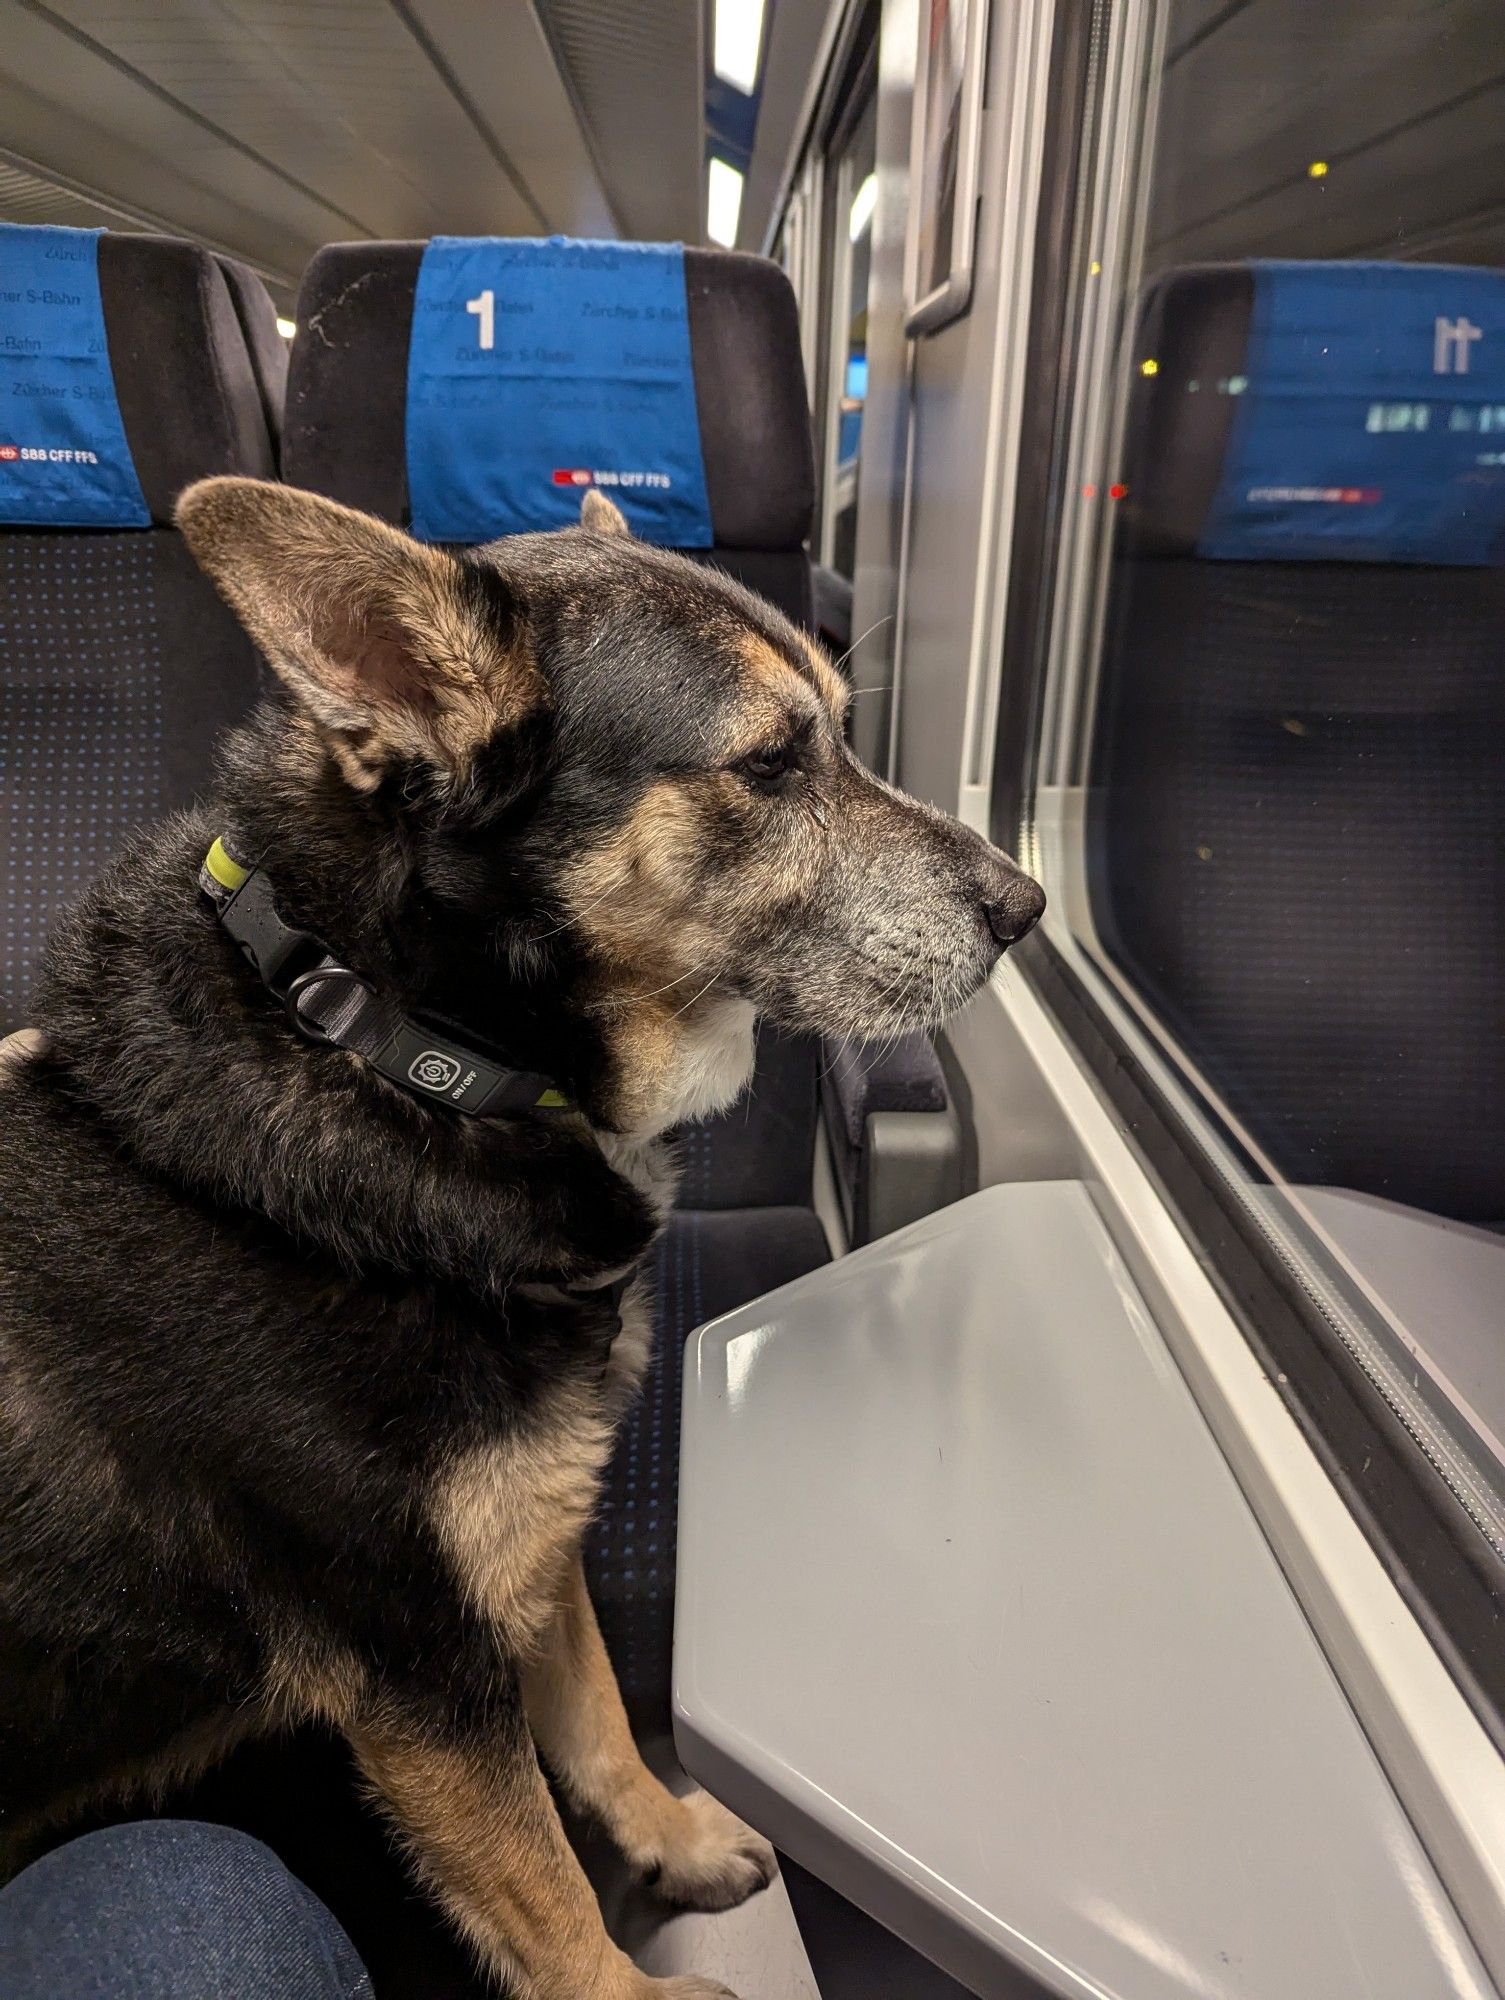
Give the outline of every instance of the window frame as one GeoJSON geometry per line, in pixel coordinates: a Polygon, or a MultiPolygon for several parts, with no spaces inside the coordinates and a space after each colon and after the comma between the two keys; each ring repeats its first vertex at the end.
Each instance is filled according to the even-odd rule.
{"type": "Polygon", "coordinates": [[[821,166],[822,203],[821,232],[827,246],[822,275],[820,395],[817,414],[820,455],[818,520],[814,539],[815,559],[826,568],[834,568],[837,506],[836,480],[839,456],[840,410],[846,375],[853,249],[846,223],[854,194],[850,148],[870,104],[876,106],[878,79],[878,41],[875,33],[847,74],[839,103],[825,124],[818,150],[821,166]]]}

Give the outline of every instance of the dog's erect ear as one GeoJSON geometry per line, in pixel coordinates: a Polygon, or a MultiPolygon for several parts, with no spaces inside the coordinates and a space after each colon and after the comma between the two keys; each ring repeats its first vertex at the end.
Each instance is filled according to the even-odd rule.
{"type": "Polygon", "coordinates": [[[178,502],[175,518],[192,552],[298,701],[324,728],[358,751],[358,771],[367,782],[393,757],[416,758],[442,768],[463,769],[476,748],[547,701],[547,686],[534,661],[523,614],[501,581],[368,515],[304,491],[254,479],[215,476],[188,487],[178,502]]]}
{"type": "Polygon", "coordinates": [[[614,502],[598,489],[592,487],[585,492],[581,508],[581,525],[589,532],[606,535],[630,536],[631,530],[624,515],[614,502]]]}

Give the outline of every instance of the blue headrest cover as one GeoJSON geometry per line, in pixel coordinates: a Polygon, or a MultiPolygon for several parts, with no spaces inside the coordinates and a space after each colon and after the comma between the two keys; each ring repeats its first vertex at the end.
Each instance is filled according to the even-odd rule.
{"type": "Polygon", "coordinates": [[[98,277],[98,231],[0,223],[0,522],[30,526],[124,528],[150,526],[151,519],[127,442],[110,362],[98,277]]]}
{"type": "Polygon", "coordinates": [[[596,485],[621,508],[637,536],[673,547],[708,547],[713,542],[691,358],[682,248],[677,245],[439,237],[425,248],[416,290],[408,361],[406,447],[412,531],[423,539],[471,543],[578,522],[583,490],[596,485]]]}
{"type": "Polygon", "coordinates": [[[1373,262],[1256,262],[1246,357],[1241,373],[1222,383],[1199,382],[1197,394],[1233,393],[1237,398],[1218,484],[1195,550],[1214,559],[1487,565],[1505,562],[1505,271],[1373,262]]]}

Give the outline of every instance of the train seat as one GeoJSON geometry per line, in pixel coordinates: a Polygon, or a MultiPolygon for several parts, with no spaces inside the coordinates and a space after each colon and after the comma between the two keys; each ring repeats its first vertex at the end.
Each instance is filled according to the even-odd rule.
{"type": "Polygon", "coordinates": [[[63,302],[35,311],[0,364],[25,420],[8,419],[0,441],[0,735],[6,747],[0,802],[0,1033],[24,1023],[39,953],[54,917],[136,826],[188,801],[203,784],[215,737],[253,703],[261,673],[255,652],[170,525],[174,500],[187,482],[212,473],[272,474],[275,450],[245,333],[279,344],[271,300],[250,271],[238,278],[239,315],[218,259],[202,248],[166,237],[0,225],[0,268],[5,286],[63,302]]]}
{"type": "MultiPolygon", "coordinates": [[[[796,306],[787,278],[766,259],[687,247],[683,261],[690,355],[711,539],[682,553],[725,570],[807,628],[811,622],[810,568],[805,548],[813,508],[814,470],[796,306]]],[[[302,279],[289,386],[283,472],[288,481],[411,528],[408,407],[414,305],[426,248],[422,242],[329,244],[315,256],[302,279]]],[[[688,1147],[685,1202],[706,1209],[808,1205],[815,1138],[817,1052],[813,1041],[763,1030],[754,1090],[730,1115],[699,1128],[688,1147]]],[[[550,468],[540,467],[541,510],[536,517],[520,507],[500,519],[482,511],[450,525],[469,529],[446,540],[480,542],[512,528],[557,525],[565,516],[552,502],[550,468]]],[[[593,254],[615,260],[621,247],[602,244],[593,254]]],[[[467,394],[483,393],[484,382],[467,384],[467,394]]]]}
{"type": "MultiPolygon", "coordinates": [[[[814,504],[813,456],[795,299],[784,273],[766,259],[725,251],[685,248],[683,268],[690,352],[712,540],[683,552],[723,568],[806,627],[811,623],[810,570],[805,548],[814,504]]],[[[415,300],[426,244],[415,241],[330,244],[318,251],[302,278],[289,384],[284,471],[290,481],[404,526],[412,525],[407,433],[408,375],[415,300]]],[[[478,515],[468,540],[486,540],[522,521],[490,522],[478,515]]],[[[619,257],[620,245],[605,244],[599,254],[619,257]]],[[[542,512],[534,525],[552,525],[556,516],[542,512]]]]}
{"type": "Polygon", "coordinates": [[[964,1194],[963,1136],[959,1112],[951,1101],[942,1063],[928,1034],[916,1031],[875,1049],[827,1040],[824,1046],[820,1099],[836,1190],[848,1239],[854,1249],[957,1200],[964,1194]]]}
{"type": "MultiPolygon", "coordinates": [[[[823,1262],[830,1251],[812,1204],[819,1050],[813,1040],[763,1029],[752,1091],[728,1113],[685,1130],[680,1210],[657,1250],[658,1336],[645,1394],[624,1429],[588,1554],[593,1595],[633,1723],[644,1737],[667,1734],[676,1528],[681,1353],[693,1326],[823,1262]]],[[[811,581],[805,547],[813,501],[812,455],[795,301],[785,276],[765,259],[687,248],[683,253],[683,291],[709,532],[682,552],[728,571],[808,628],[811,581]]],[[[416,379],[415,306],[428,247],[419,242],[335,244],[318,252],[302,280],[289,387],[282,469],[287,480],[403,525],[430,532],[431,468],[417,457],[425,439],[487,421],[476,400],[500,395],[495,375],[478,371],[457,392],[446,377],[421,427],[411,415],[416,379]]],[[[519,528],[555,526],[578,517],[578,493],[557,491],[553,465],[508,433],[510,493],[444,501],[443,540],[476,543],[519,528]]],[[[624,255],[621,246],[571,244],[565,254],[610,276],[624,255]]],[[[540,382],[556,372],[547,360],[536,367],[540,382]]],[[[613,389],[629,413],[633,390],[613,389]]],[[[468,337],[480,329],[455,309],[468,337]]],[[[615,383],[604,353],[600,375],[615,383]]],[[[496,316],[506,326],[506,296],[496,316]]]]}
{"type": "Polygon", "coordinates": [[[291,345],[279,330],[274,307],[262,279],[249,265],[217,251],[215,256],[229,292],[242,333],[276,460],[280,453],[291,345]]]}

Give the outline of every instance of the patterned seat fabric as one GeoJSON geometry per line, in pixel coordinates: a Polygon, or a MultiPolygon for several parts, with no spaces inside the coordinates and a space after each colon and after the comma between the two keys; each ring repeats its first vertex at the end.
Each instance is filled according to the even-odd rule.
{"type": "MultiPolygon", "coordinates": [[[[255,652],[169,526],[175,497],[190,480],[214,473],[272,474],[275,463],[267,413],[278,408],[274,354],[259,385],[225,278],[212,254],[174,239],[106,234],[99,243],[98,270],[109,351],[125,432],[153,524],[139,529],[93,530],[0,525],[0,931],[0,1033],[23,1024],[41,949],[55,917],[132,830],[191,799],[205,781],[217,735],[251,706],[261,683],[255,652]]],[[[252,273],[241,274],[241,311],[277,341],[272,303],[252,273]]]]}

